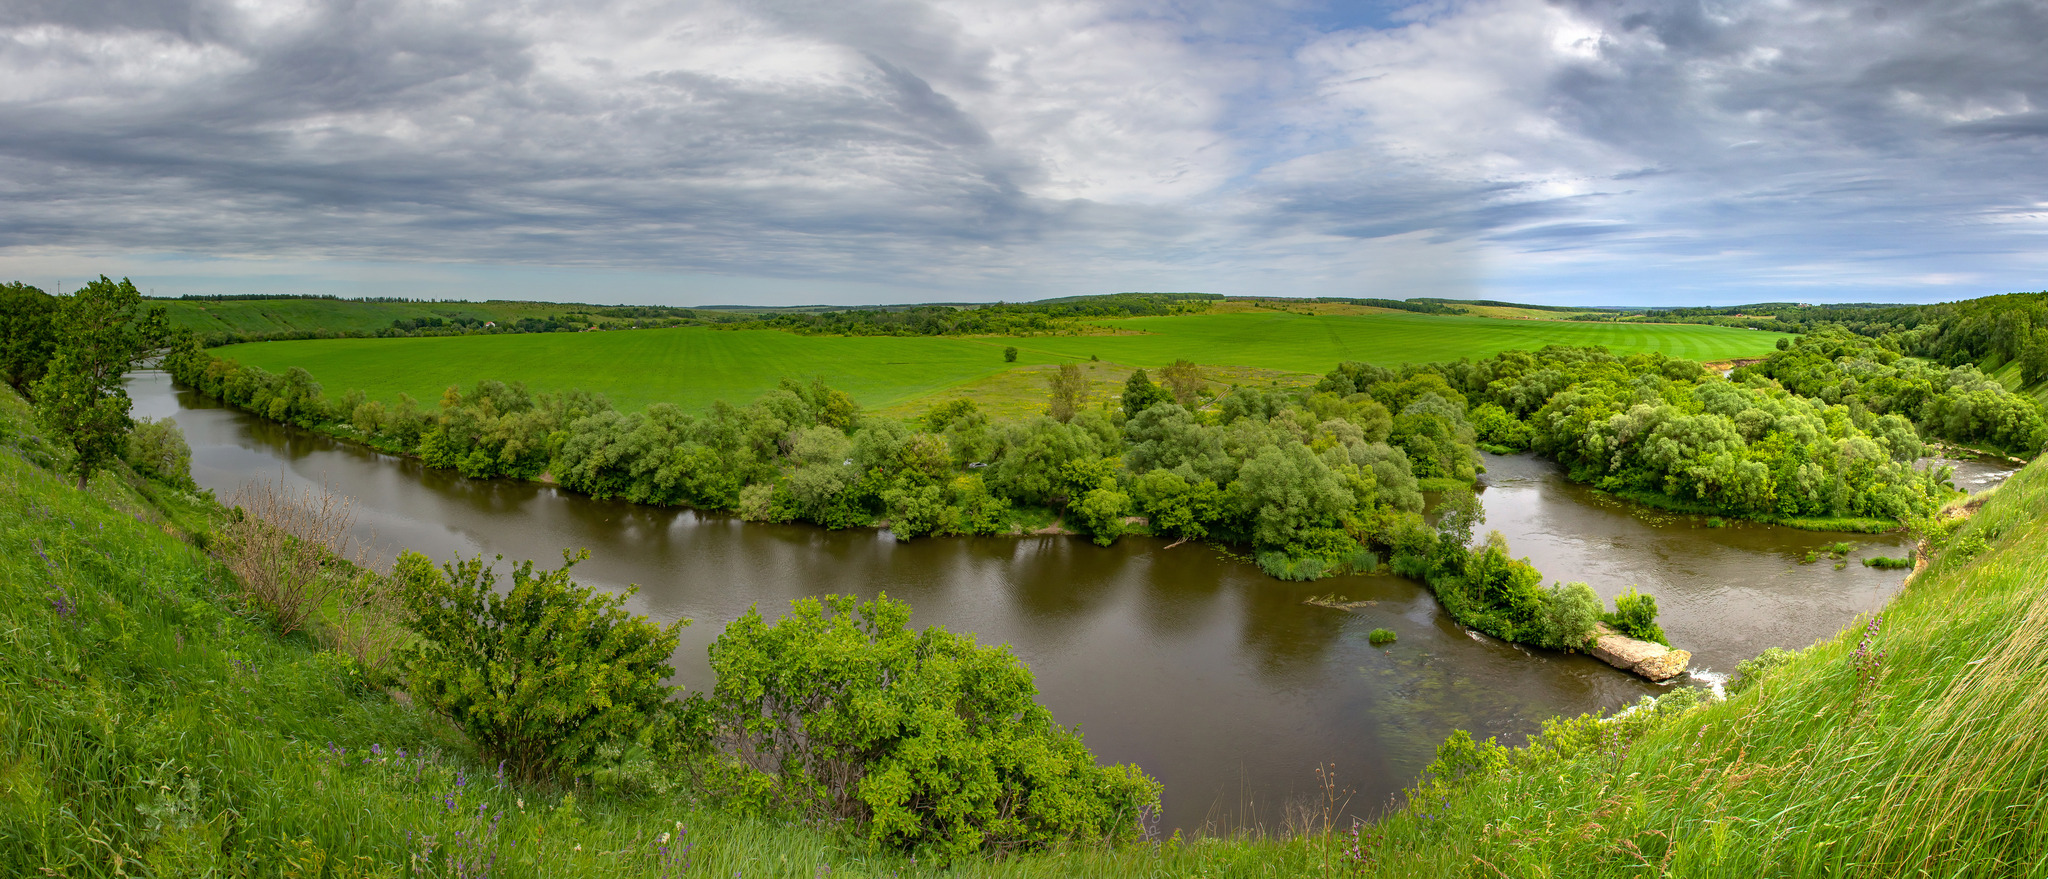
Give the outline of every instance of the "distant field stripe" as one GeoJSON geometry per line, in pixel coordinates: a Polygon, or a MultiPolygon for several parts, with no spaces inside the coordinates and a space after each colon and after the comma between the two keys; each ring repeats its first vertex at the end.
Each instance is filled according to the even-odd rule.
{"type": "Polygon", "coordinates": [[[1391,314],[1309,316],[1274,312],[1189,315],[1101,321],[1102,326],[1141,331],[1135,334],[1013,337],[867,337],[803,336],[771,330],[717,330],[706,328],[401,339],[348,339],[258,343],[218,349],[218,353],[276,372],[303,366],[332,393],[358,387],[377,399],[393,400],[402,392],[432,406],[446,387],[493,379],[524,382],[537,391],[580,387],[604,394],[625,410],[663,401],[698,410],[719,399],[743,403],[774,387],[783,377],[805,380],[820,375],[870,408],[888,408],[1018,367],[1090,360],[1151,369],[1185,358],[1200,364],[1319,374],[1348,359],[1388,364],[1479,358],[1510,349],[1534,350],[1548,344],[1604,345],[1620,353],[1655,351],[1696,360],[1759,356],[1773,350],[1777,334],[1706,326],[1657,326],[1391,314]],[[1015,365],[1003,361],[1006,346],[1021,352],[1015,365]]]}

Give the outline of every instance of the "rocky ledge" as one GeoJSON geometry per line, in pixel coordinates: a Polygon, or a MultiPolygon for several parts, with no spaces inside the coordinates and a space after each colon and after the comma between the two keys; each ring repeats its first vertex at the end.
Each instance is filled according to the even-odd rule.
{"type": "Polygon", "coordinates": [[[1616,667],[1636,674],[1652,681],[1663,681],[1685,672],[1689,666],[1690,653],[1652,642],[1639,640],[1622,635],[1605,624],[1599,624],[1595,637],[1588,650],[1591,655],[1616,667]]]}

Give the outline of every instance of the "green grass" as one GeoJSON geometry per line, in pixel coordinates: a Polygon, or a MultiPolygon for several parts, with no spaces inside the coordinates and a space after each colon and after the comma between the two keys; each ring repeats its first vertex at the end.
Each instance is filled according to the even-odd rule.
{"type": "Polygon", "coordinates": [[[872,410],[902,407],[951,389],[980,398],[969,384],[990,380],[989,393],[1027,410],[1043,404],[1042,378],[992,380],[1001,373],[1097,357],[1119,369],[1156,368],[1183,357],[1208,366],[1244,368],[1218,376],[1224,380],[1299,383],[1300,376],[1321,375],[1346,359],[1386,363],[1450,360],[1548,344],[1605,345],[1620,354],[1654,350],[1701,361],[1750,356],[1773,350],[1774,334],[1700,326],[1623,325],[1388,314],[1305,314],[1261,310],[1097,322],[1122,334],[1017,337],[869,337],[801,336],[778,331],[693,328],[588,333],[268,342],[220,348],[221,354],[277,373],[294,366],[308,369],[332,394],[358,387],[377,399],[394,400],[401,391],[431,404],[448,385],[470,386],[481,380],[523,381],[535,391],[581,387],[605,394],[624,410],[663,400],[696,410],[719,398],[740,403],[774,387],[780,378],[822,375],[872,410]],[[1001,351],[1012,344],[1022,352],[1017,364],[1004,364],[1001,351]]]}
{"type": "Polygon", "coordinates": [[[203,552],[149,498],[164,491],[123,473],[102,473],[87,492],[29,460],[48,457],[18,396],[0,387],[0,876],[513,877],[785,877],[1311,875],[1337,856],[1330,834],[1286,844],[1249,838],[1114,849],[1083,843],[1052,851],[945,866],[870,846],[837,828],[739,814],[703,803],[672,775],[638,759],[574,789],[501,780],[452,726],[369,683],[347,658],[303,634],[279,639],[242,608],[233,578],[203,552]],[[687,873],[662,866],[655,840],[681,823],[692,846],[687,873]],[[455,869],[450,854],[493,861],[488,871],[455,869]]]}
{"type": "Polygon", "coordinates": [[[1661,716],[1641,737],[1561,756],[1524,753],[1514,766],[1430,798],[1367,832],[1367,848],[1381,876],[2048,876],[2048,551],[2048,462],[2036,462],[1999,489],[1934,562],[1875,618],[1797,655],[1727,701],[1661,716]]]}

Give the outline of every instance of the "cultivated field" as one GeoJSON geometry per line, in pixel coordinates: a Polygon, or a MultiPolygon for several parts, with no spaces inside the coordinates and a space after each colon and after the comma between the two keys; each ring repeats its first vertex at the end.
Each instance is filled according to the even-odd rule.
{"type": "Polygon", "coordinates": [[[775,386],[780,377],[822,375],[871,409],[900,409],[953,388],[1001,408],[1044,393],[1042,383],[998,375],[1008,370],[1098,359],[1122,370],[1159,367],[1181,357],[1215,367],[1243,367],[1212,376],[1223,382],[1295,383],[1287,374],[1320,374],[1347,360],[1387,363],[1451,360],[1549,344],[1604,345],[1620,353],[1654,351],[1704,361],[1763,355],[1774,348],[1776,334],[1697,325],[1604,324],[1391,314],[1314,315],[1264,311],[1094,321],[1117,334],[1019,337],[870,337],[802,336],[771,330],[680,329],[402,339],[350,339],[256,343],[220,349],[219,354],[275,372],[303,366],[333,394],[355,387],[388,401],[403,391],[431,405],[448,385],[469,386],[480,380],[522,381],[535,391],[582,387],[605,394],[628,411],[661,400],[696,409],[719,399],[741,402],[775,386]],[[1002,361],[1005,345],[1021,350],[1017,364],[1002,361]]]}

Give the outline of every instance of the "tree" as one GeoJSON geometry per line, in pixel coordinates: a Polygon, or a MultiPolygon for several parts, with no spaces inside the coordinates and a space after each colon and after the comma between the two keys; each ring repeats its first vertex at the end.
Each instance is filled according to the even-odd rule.
{"type": "Polygon", "coordinates": [[[127,278],[115,283],[104,275],[61,302],[57,326],[55,353],[44,376],[31,387],[39,417],[73,452],[71,468],[83,490],[92,474],[122,454],[131,422],[128,415],[131,403],[122,385],[122,377],[138,363],[160,352],[166,345],[169,334],[161,306],[142,313],[140,293],[127,278]]]}
{"type": "Polygon", "coordinates": [[[1005,362],[1012,363],[1017,361],[1019,352],[1017,348],[1013,346],[1005,347],[1003,354],[1005,362]]]}
{"type": "Polygon", "coordinates": [[[393,574],[407,625],[420,639],[403,654],[410,694],[458,723],[487,756],[506,760],[515,772],[528,779],[587,769],[600,746],[639,734],[661,712],[674,689],[661,682],[674,673],[668,664],[687,618],[662,626],[622,609],[635,587],[622,594],[603,594],[570,580],[570,568],[589,554],[564,552],[563,568],[536,573],[531,560],[514,566],[510,590],[498,592],[494,571],[479,557],[453,562],[437,570],[429,558],[410,550],[398,557],[393,574]]]}
{"type": "Polygon", "coordinates": [[[1142,368],[1132,372],[1125,384],[1121,402],[1126,416],[1130,417],[1142,412],[1154,405],[1169,400],[1169,394],[1154,383],[1142,368]]]}
{"type": "Polygon", "coordinates": [[[709,697],[692,696],[687,714],[701,720],[729,750],[714,779],[739,794],[858,824],[872,843],[951,858],[978,852],[1038,849],[1066,840],[1130,839],[1138,835],[1140,812],[1156,805],[1159,786],[1133,766],[1099,766],[1076,733],[1060,726],[1039,702],[1030,671],[1006,646],[986,646],[938,627],[911,629],[909,608],[882,595],[870,602],[832,595],[793,601],[790,613],[770,624],[756,608],[729,624],[709,650],[717,684],[709,697]]]}
{"type": "Polygon", "coordinates": [[[56,331],[59,301],[35,287],[15,282],[0,286],[0,377],[17,390],[27,392],[32,384],[43,376],[56,345],[56,331]]]}
{"type": "Polygon", "coordinates": [[[1193,407],[1204,384],[1204,380],[1199,368],[1191,361],[1184,359],[1178,359],[1160,371],[1160,379],[1171,393],[1175,401],[1184,407],[1193,407]]]}
{"type": "Polygon", "coordinates": [[[1050,378],[1051,400],[1047,413],[1056,420],[1064,423],[1070,421],[1086,402],[1088,395],[1088,381],[1077,364],[1062,364],[1050,378]]]}

